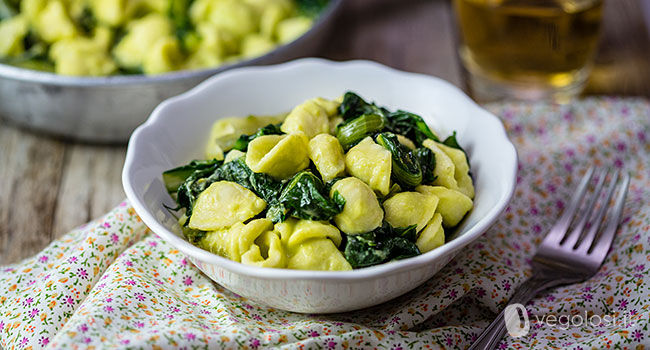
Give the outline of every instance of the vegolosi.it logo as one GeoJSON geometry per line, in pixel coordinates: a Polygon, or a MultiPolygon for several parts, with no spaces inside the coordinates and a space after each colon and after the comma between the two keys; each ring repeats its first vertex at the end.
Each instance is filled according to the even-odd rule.
{"type": "MultiPolygon", "coordinates": [[[[546,315],[534,315],[534,323],[552,327],[558,327],[564,330],[574,327],[579,327],[587,325],[593,327],[616,325],[630,325],[635,323],[638,317],[633,314],[604,315],[590,314],[585,310],[584,314],[580,313],[573,313],[561,315],[552,314],[546,315]]],[[[507,305],[504,311],[504,319],[507,331],[511,337],[516,338],[526,336],[530,330],[530,322],[528,313],[524,305],[517,303],[507,305]]]]}
{"type": "Polygon", "coordinates": [[[527,312],[524,305],[517,303],[506,306],[504,313],[504,319],[505,323],[508,333],[511,337],[518,338],[527,335],[530,329],[530,324],[527,312]]]}

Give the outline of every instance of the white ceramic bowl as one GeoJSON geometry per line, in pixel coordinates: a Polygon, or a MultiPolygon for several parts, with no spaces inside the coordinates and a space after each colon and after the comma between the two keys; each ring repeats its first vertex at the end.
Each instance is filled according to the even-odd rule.
{"type": "Polygon", "coordinates": [[[124,189],[136,211],[151,230],[187,255],[196,266],[217,283],[240,295],[279,309],[309,313],[327,313],[349,311],[382,303],[411,290],[430,278],[452,259],[457,252],[485,232],[507,205],[514,191],[517,163],[516,150],[509,140],[499,119],[478,106],[458,89],[445,81],[429,76],[398,71],[373,62],[357,61],[339,63],[318,59],[302,59],[279,65],[235,69],[211,78],[190,91],[161,103],[145,123],[136,129],[130,139],[123,174],[124,189]],[[285,112],[307,99],[315,97],[335,98],[348,90],[355,91],[365,98],[392,109],[399,108],[417,113],[444,136],[456,129],[459,141],[468,152],[476,189],[475,207],[457,229],[450,241],[441,247],[416,257],[352,271],[332,272],[261,268],[240,264],[196,247],[183,238],[175,218],[162,205],[173,207],[175,203],[165,190],[161,176],[163,171],[201,157],[212,124],[219,118],[252,114],[273,114],[285,112]]]}

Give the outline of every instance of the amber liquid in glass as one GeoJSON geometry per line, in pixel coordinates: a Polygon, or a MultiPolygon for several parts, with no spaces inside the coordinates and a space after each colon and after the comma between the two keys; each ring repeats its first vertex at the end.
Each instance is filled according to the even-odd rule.
{"type": "Polygon", "coordinates": [[[602,0],[454,0],[455,8],[461,36],[460,56],[468,71],[484,84],[493,85],[484,87],[494,93],[501,89],[504,95],[521,95],[512,97],[530,99],[544,98],[557,94],[573,95],[579,92],[586,80],[597,44],[601,20],[602,0]]]}

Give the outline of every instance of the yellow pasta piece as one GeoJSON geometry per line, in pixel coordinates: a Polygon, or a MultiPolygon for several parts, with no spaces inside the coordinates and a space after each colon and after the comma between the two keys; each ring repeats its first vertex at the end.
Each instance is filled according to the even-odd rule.
{"type": "MultiPolygon", "coordinates": [[[[196,245],[201,248],[207,250],[211,252],[230,259],[229,255],[228,248],[230,248],[229,242],[230,236],[230,227],[224,227],[224,228],[212,231],[206,233],[205,237],[196,245]]],[[[179,224],[183,225],[180,219],[179,224]]]]}
{"type": "Polygon", "coordinates": [[[206,16],[207,21],[214,24],[220,28],[229,32],[238,37],[243,37],[247,34],[257,31],[257,21],[254,15],[252,8],[239,0],[222,0],[218,1],[214,1],[208,6],[206,16]]]}
{"type": "Polygon", "coordinates": [[[285,19],[290,15],[291,5],[285,6],[278,4],[273,3],[265,6],[260,10],[260,20],[259,25],[261,34],[270,39],[274,40],[276,31],[278,26],[281,21],[285,19]]]}
{"type": "Polygon", "coordinates": [[[341,146],[337,138],[328,134],[319,134],[310,140],[308,145],[309,149],[308,152],[309,157],[313,162],[320,173],[324,182],[327,182],[342,174],[345,170],[345,157],[341,146]]]}
{"type": "Polygon", "coordinates": [[[208,160],[216,159],[219,160],[224,160],[224,155],[223,151],[220,146],[215,143],[208,143],[205,150],[205,158],[208,160]]]}
{"type": "Polygon", "coordinates": [[[59,74],[65,75],[86,76],[99,76],[108,75],[117,70],[117,66],[110,56],[108,55],[107,48],[111,40],[112,34],[108,28],[102,27],[98,27],[95,32],[95,36],[91,39],[84,37],[77,37],[58,41],[51,46],[49,54],[55,65],[55,71],[59,74]]]}
{"type": "Polygon", "coordinates": [[[433,181],[433,185],[443,186],[463,193],[470,198],[474,198],[474,189],[471,177],[469,175],[469,166],[465,154],[460,150],[452,148],[429,139],[423,142],[424,146],[432,150],[435,155],[436,161],[436,166],[434,170],[434,174],[437,178],[433,181]]]}
{"type": "Polygon", "coordinates": [[[439,148],[449,157],[454,164],[454,178],[458,186],[457,190],[463,193],[469,197],[474,199],[474,189],[473,182],[469,174],[469,168],[468,161],[464,152],[458,149],[447,146],[443,144],[438,144],[439,148]]]}
{"type": "Polygon", "coordinates": [[[249,34],[244,37],[242,44],[241,53],[243,57],[253,57],[260,56],[272,50],[275,46],[274,42],[273,42],[268,38],[262,35],[256,34],[249,34]]]}
{"type": "Polygon", "coordinates": [[[388,150],[374,142],[371,137],[367,137],[358,144],[349,150],[345,157],[345,165],[348,173],[360,179],[366,183],[374,190],[384,195],[388,194],[390,186],[390,182],[392,162],[391,154],[388,150]]]}
{"type": "Polygon", "coordinates": [[[258,237],[255,244],[251,245],[248,251],[241,256],[241,262],[245,264],[262,267],[285,268],[287,265],[287,256],[278,236],[274,231],[267,231],[258,237]]]}
{"type": "Polygon", "coordinates": [[[40,37],[46,42],[51,43],[63,39],[76,37],[77,33],[74,23],[68,14],[63,2],[58,0],[49,0],[38,15],[37,19],[33,24],[40,37]]]}
{"type": "Polygon", "coordinates": [[[276,233],[272,231],[273,225],[271,221],[266,219],[255,219],[246,224],[239,222],[228,228],[224,228],[207,233],[205,237],[199,242],[199,246],[212,252],[225,257],[231,260],[251,265],[270,267],[282,267],[286,266],[286,255],[278,237],[276,233]]]}
{"type": "Polygon", "coordinates": [[[392,227],[407,227],[413,225],[417,225],[416,229],[418,232],[423,229],[433,216],[438,204],[438,198],[434,195],[426,193],[410,192],[399,192],[383,202],[385,214],[385,219],[392,227]]]}
{"type": "Polygon", "coordinates": [[[436,211],[442,215],[444,227],[455,227],[473,207],[473,202],[471,198],[459,191],[440,186],[429,186],[421,185],[415,188],[417,192],[435,195],[439,200],[436,211]]]}
{"type": "Polygon", "coordinates": [[[305,241],[318,238],[321,239],[330,239],[337,247],[341,244],[342,237],[338,229],[327,222],[323,221],[301,220],[290,218],[281,223],[277,224],[276,228],[284,245],[290,249],[297,247],[305,241]]]}
{"type": "Polygon", "coordinates": [[[328,116],[330,118],[334,117],[338,115],[338,108],[341,103],[339,101],[331,100],[326,99],[321,97],[316,97],[318,98],[313,99],[313,101],[323,108],[326,112],[328,116]]]}
{"type": "Polygon", "coordinates": [[[442,216],[440,213],[436,213],[424,229],[420,234],[416,242],[416,244],[421,253],[425,253],[445,244],[445,235],[444,230],[442,226],[442,216]]]}
{"type": "Polygon", "coordinates": [[[338,181],[333,185],[330,194],[330,198],[337,191],[346,201],[343,210],[334,217],[334,221],[339,229],[348,234],[357,234],[369,232],[380,226],[384,217],[384,213],[380,206],[375,194],[367,184],[360,180],[354,177],[349,177],[338,181]]]}
{"type": "Polygon", "coordinates": [[[18,15],[11,18],[0,21],[0,57],[14,57],[24,53],[24,48],[23,41],[28,31],[28,22],[25,16],[18,15]]]}
{"type": "Polygon", "coordinates": [[[308,139],[304,134],[300,133],[285,135],[267,135],[258,137],[249,143],[246,155],[246,163],[250,169],[257,173],[265,173],[277,179],[285,179],[306,168],[309,164],[309,159],[307,153],[308,139]]]}
{"type": "Polygon", "coordinates": [[[309,138],[316,136],[316,135],[329,132],[329,121],[327,111],[318,103],[314,99],[308,100],[297,106],[288,114],[281,127],[281,130],[286,133],[293,133],[302,132],[309,138]]]}
{"type": "Polygon", "coordinates": [[[311,270],[334,271],[352,270],[351,266],[344,257],[331,240],[327,239],[313,239],[304,242],[295,248],[289,259],[287,267],[291,269],[311,270]]]}
{"type": "Polygon", "coordinates": [[[245,157],[246,153],[238,150],[231,150],[231,151],[227,153],[225,158],[224,163],[228,163],[229,162],[238,159],[242,157],[245,157]]]}
{"type": "Polygon", "coordinates": [[[25,16],[33,27],[38,20],[40,14],[45,7],[49,0],[20,0],[20,11],[21,15],[25,16]]]}
{"type": "Polygon", "coordinates": [[[336,135],[336,130],[338,125],[342,122],[343,122],[343,118],[339,116],[334,116],[336,117],[332,117],[329,121],[329,123],[330,131],[329,129],[330,134],[335,135],[336,135]]]}
{"type": "Polygon", "coordinates": [[[198,196],[193,208],[189,223],[190,228],[208,231],[217,230],[251,218],[258,214],[266,208],[266,202],[258,197],[251,191],[234,182],[220,181],[212,184],[198,196]]]}
{"type": "Polygon", "coordinates": [[[159,74],[175,70],[181,66],[183,59],[179,43],[177,38],[170,36],[158,38],[148,52],[144,55],[144,60],[142,64],[144,72],[148,74],[159,74]]]}
{"type": "Polygon", "coordinates": [[[156,13],[152,13],[140,19],[132,21],[127,26],[128,30],[127,34],[122,39],[113,50],[114,55],[121,65],[132,68],[137,68],[142,65],[147,55],[153,48],[159,39],[171,36],[172,25],[170,21],[167,17],[156,13]]]}
{"type": "Polygon", "coordinates": [[[128,4],[132,2],[127,0],[91,0],[90,2],[93,13],[99,22],[112,26],[118,26],[124,24],[129,16],[129,11],[127,11],[128,4]]]}
{"type": "Polygon", "coordinates": [[[280,122],[284,119],[284,116],[250,116],[246,117],[232,117],[222,118],[215,122],[212,127],[208,143],[215,143],[224,151],[230,151],[238,138],[243,134],[250,134],[254,133],[260,128],[269,124],[274,124],[280,122]]]}
{"type": "Polygon", "coordinates": [[[294,40],[303,34],[312,27],[312,19],[307,17],[294,17],[286,19],[280,22],[277,27],[277,32],[276,34],[279,42],[284,44],[290,42],[294,40]]]}

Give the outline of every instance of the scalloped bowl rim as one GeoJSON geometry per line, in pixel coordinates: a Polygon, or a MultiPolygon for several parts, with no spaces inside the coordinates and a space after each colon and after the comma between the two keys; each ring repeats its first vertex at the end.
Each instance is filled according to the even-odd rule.
{"type": "Polygon", "coordinates": [[[492,225],[507,206],[514,193],[517,168],[517,156],[516,149],[508,137],[500,119],[479,106],[454,85],[439,78],[422,74],[400,71],[372,61],[357,60],[338,62],[315,58],[304,58],[276,65],[238,68],[221,73],[208,79],[191,90],[162,102],[152,113],[146,122],[139,126],[133,133],[129,141],[122,177],[124,189],[135,210],[146,225],[154,232],[187,255],[208,264],[213,264],[240,275],[270,280],[320,280],[337,281],[373,279],[383,275],[389,275],[416,268],[449,254],[453,254],[479,237],[492,225]],[[230,260],[197,247],[170,231],[158,221],[136,194],[130,179],[135,151],[134,147],[144,132],[157,126],[165,109],[178,102],[192,99],[197,96],[210,93],[213,87],[240,74],[254,74],[269,70],[278,71],[290,71],[295,68],[309,65],[320,66],[319,68],[338,67],[354,68],[359,67],[371,67],[397,76],[414,77],[436,81],[441,87],[454,91],[479,115],[484,118],[483,122],[498,123],[498,135],[494,135],[494,142],[500,141],[503,153],[501,158],[503,162],[499,166],[511,166],[510,177],[506,179],[507,192],[501,193],[497,204],[473,226],[444,245],[426,253],[406,259],[349,271],[321,271],[266,268],[247,265],[230,260]]]}

